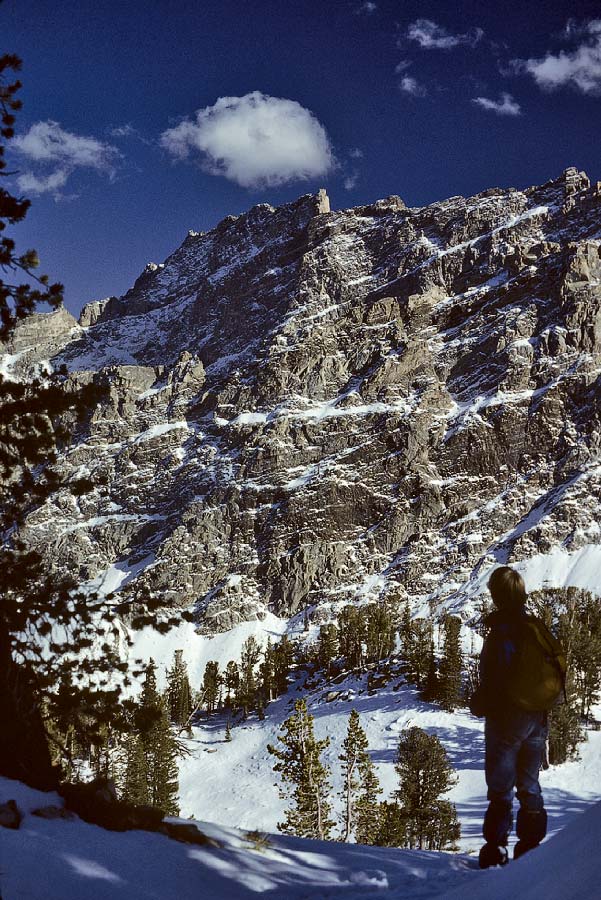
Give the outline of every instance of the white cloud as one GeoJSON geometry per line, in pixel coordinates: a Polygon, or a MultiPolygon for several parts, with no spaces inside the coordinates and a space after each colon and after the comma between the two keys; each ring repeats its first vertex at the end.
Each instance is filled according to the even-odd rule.
{"type": "Polygon", "coordinates": [[[312,113],[295,101],[268,96],[256,91],[241,97],[220,97],[214,105],[197,111],[193,119],[187,119],[162,134],[159,142],[175,159],[182,160],[198,154],[204,169],[214,175],[220,175],[245,187],[264,185],[279,185],[293,180],[314,178],[325,174],[333,168],[335,160],[326,131],[312,113]]]}
{"type": "Polygon", "coordinates": [[[513,98],[509,93],[503,93],[498,101],[493,101],[484,97],[476,97],[471,101],[486,110],[491,111],[499,115],[514,116],[519,116],[521,113],[521,107],[513,98]]]}
{"type": "Polygon", "coordinates": [[[36,123],[24,134],[16,136],[12,143],[12,147],[21,156],[34,166],[35,171],[26,171],[18,176],[17,183],[20,190],[33,195],[49,193],[59,196],[68,179],[75,169],[86,168],[113,178],[118,161],[123,157],[116,148],[93,137],[79,135],[65,130],[56,121],[49,120],[36,123]]]}
{"type": "Polygon", "coordinates": [[[404,76],[401,80],[399,87],[401,91],[415,97],[425,97],[427,93],[427,89],[414,78],[410,76],[404,76]]]}
{"type": "Polygon", "coordinates": [[[462,34],[452,34],[448,30],[429,19],[420,18],[409,25],[406,34],[407,39],[415,41],[424,49],[451,49],[460,45],[466,45],[475,46],[482,37],[484,33],[481,28],[472,28],[462,34]]]}
{"type": "Polygon", "coordinates": [[[344,188],[348,191],[353,190],[356,186],[358,182],[359,178],[359,172],[353,172],[353,173],[345,177],[343,184],[344,188]]]}
{"type": "Polygon", "coordinates": [[[594,95],[601,94],[601,19],[594,19],[577,28],[572,21],[566,27],[566,37],[586,35],[584,41],[572,51],[561,51],[557,54],[549,53],[540,59],[513,60],[514,69],[532,75],[539,87],[551,91],[566,86],[570,86],[585,94],[594,95]]]}
{"type": "Polygon", "coordinates": [[[371,2],[371,0],[366,0],[366,2],[361,3],[357,10],[357,13],[365,13],[369,15],[373,14],[377,9],[377,5],[375,2],[371,2]]]}
{"type": "Polygon", "coordinates": [[[59,196],[61,190],[65,185],[69,176],[69,172],[64,169],[59,169],[47,175],[38,176],[31,172],[26,172],[18,176],[17,181],[19,190],[29,195],[38,196],[44,193],[52,193],[59,196]]]}
{"type": "Polygon", "coordinates": [[[354,159],[358,159],[363,158],[364,154],[362,150],[359,148],[352,148],[349,152],[348,154],[350,158],[354,159]]]}
{"type": "Polygon", "coordinates": [[[32,162],[43,163],[57,163],[69,168],[82,167],[95,169],[100,172],[113,173],[116,161],[121,157],[117,149],[92,137],[77,135],[64,129],[55,121],[49,120],[36,123],[23,135],[15,137],[11,146],[32,162]]]}
{"type": "Polygon", "coordinates": [[[395,68],[395,74],[399,74],[406,70],[412,65],[412,61],[404,59],[400,61],[395,68]]]}

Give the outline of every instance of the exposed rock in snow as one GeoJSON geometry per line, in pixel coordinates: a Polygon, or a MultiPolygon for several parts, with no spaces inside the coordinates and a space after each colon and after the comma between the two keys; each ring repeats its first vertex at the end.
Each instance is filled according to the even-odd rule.
{"type": "Polygon", "coordinates": [[[90,476],[96,490],[78,499],[63,492],[29,520],[30,540],[88,582],[112,568],[136,573],[126,584],[133,593],[143,584],[173,605],[195,606],[207,632],[272,613],[285,617],[304,609],[380,596],[411,596],[417,609],[441,602],[459,610],[482,589],[491,566],[497,562],[517,563],[534,587],[543,582],[599,587],[594,562],[600,550],[601,195],[584,174],[569,168],[560,178],[524,191],[498,188],[409,210],[396,196],[365,207],[331,212],[324,192],[275,209],[264,203],[203,233],[192,232],[162,266],[149,265],[126,295],[89,306],[78,326],[63,312],[27,323],[7,350],[1,369],[15,377],[41,359],[69,365],[75,379],[97,378],[109,386],[106,398],[62,462],[67,477],[90,476]]]}

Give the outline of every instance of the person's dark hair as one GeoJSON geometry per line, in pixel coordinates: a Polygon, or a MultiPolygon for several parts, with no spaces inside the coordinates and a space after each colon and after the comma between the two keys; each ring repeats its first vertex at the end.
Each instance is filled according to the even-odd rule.
{"type": "Polygon", "coordinates": [[[527,596],[525,586],[522,576],[515,570],[508,566],[501,566],[493,571],[488,582],[488,587],[495,605],[499,608],[518,608],[526,603],[527,596]]]}

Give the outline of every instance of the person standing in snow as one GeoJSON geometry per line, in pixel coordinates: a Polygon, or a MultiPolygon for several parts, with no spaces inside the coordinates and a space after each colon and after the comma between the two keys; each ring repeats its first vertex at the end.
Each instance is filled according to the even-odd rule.
{"type": "MultiPolygon", "coordinates": [[[[535,645],[538,633],[559,646],[541,622],[526,612],[525,605],[527,597],[524,582],[519,573],[507,565],[494,570],[488,582],[488,587],[496,608],[484,621],[490,630],[485,640],[480,658],[480,683],[470,703],[470,712],[479,717],[485,716],[485,768],[489,805],[484,818],[483,833],[486,842],[480,851],[479,862],[481,869],[508,862],[507,844],[513,821],[512,812],[513,792],[516,787],[520,807],[517,815],[516,830],[518,841],[514,849],[514,859],[538,845],[546,835],[547,817],[539,780],[539,773],[545,752],[548,730],[546,709],[530,709],[522,707],[547,705],[545,697],[540,703],[525,701],[516,689],[516,669],[524,655],[524,635],[533,631],[535,645]]],[[[538,675],[536,671],[526,680],[525,693],[537,688],[538,675]]],[[[529,659],[537,660],[536,649],[529,659]]]]}

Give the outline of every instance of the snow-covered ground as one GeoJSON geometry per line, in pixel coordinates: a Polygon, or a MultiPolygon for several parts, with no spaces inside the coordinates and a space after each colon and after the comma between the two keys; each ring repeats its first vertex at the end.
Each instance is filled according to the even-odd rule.
{"type": "MultiPolygon", "coordinates": [[[[253,715],[243,723],[238,715],[231,720],[232,742],[224,741],[228,714],[219,711],[193,728],[192,738],[186,742],[191,755],[180,760],[180,814],[234,828],[259,829],[275,833],[287,802],[279,796],[278,777],[272,771],[273,760],[266,751],[267,743],[276,743],[279,729],[298,697],[304,697],[314,718],[317,738],[330,737],[331,744],[323,755],[333,774],[332,799],[336,813],[341,811],[339,757],[351,709],[357,709],[368,738],[370,751],[383,789],[382,799],[386,799],[399,787],[393,763],[401,731],[415,725],[440,738],[459,780],[446,796],[456,804],[461,826],[461,850],[472,855],[480,849],[482,819],[486,804],[483,722],[463,709],[450,713],[420,699],[417,690],[398,676],[371,695],[367,689],[367,676],[350,675],[341,681],[304,688],[305,677],[301,674],[286,694],[266,706],[264,722],[253,715]],[[325,699],[333,691],[340,693],[337,699],[325,699]]],[[[262,621],[243,623],[230,631],[210,637],[197,634],[192,624],[185,623],[163,636],[148,628],[136,636],[132,655],[156,659],[160,684],[164,671],[172,664],[174,651],[182,648],[193,689],[199,689],[207,660],[218,660],[222,670],[230,659],[239,660],[243,641],[252,634],[263,645],[269,637],[275,642],[286,630],[292,636],[301,636],[300,623],[288,622],[268,613],[262,621]]],[[[579,750],[579,759],[541,772],[541,782],[549,815],[549,834],[559,831],[572,817],[601,796],[601,731],[589,731],[579,750]]],[[[594,710],[597,719],[601,719],[601,707],[594,710]]]]}
{"type": "Polygon", "coordinates": [[[581,816],[575,812],[567,828],[536,850],[501,870],[479,871],[476,861],[463,854],[375,848],[270,835],[265,846],[259,848],[241,832],[221,826],[199,824],[201,828],[221,845],[217,848],[181,844],[157,834],[140,831],[114,833],[77,820],[45,820],[29,814],[37,807],[59,802],[56,795],[37,792],[13,781],[0,778],[0,803],[13,798],[26,814],[19,830],[2,829],[0,849],[0,887],[3,900],[215,900],[246,900],[261,895],[289,900],[355,900],[378,897],[400,900],[465,897],[499,900],[517,896],[526,900],[577,900],[599,896],[598,850],[601,845],[601,804],[597,803],[581,816]]]}
{"type": "MultiPolygon", "coordinates": [[[[180,804],[182,815],[240,828],[275,831],[287,803],[278,794],[278,778],[272,771],[272,760],[266,752],[266,743],[275,743],[279,727],[290,712],[290,706],[300,696],[304,696],[315,719],[315,733],[320,738],[329,736],[332,742],[324,755],[334,774],[333,802],[340,811],[340,764],[338,759],[352,707],[359,712],[386,799],[398,786],[394,760],[401,730],[416,725],[440,739],[458,776],[458,782],[446,796],[456,804],[462,829],[461,848],[465,853],[477,853],[482,843],[481,829],[486,800],[483,723],[464,710],[449,713],[420,700],[415,689],[396,680],[369,696],[365,677],[330,686],[349,698],[326,702],[329,687],[301,693],[295,689],[267,706],[265,722],[252,718],[232,729],[232,742],[225,742],[225,716],[217,714],[194,730],[193,740],[187,742],[193,754],[180,763],[180,804]]],[[[549,815],[549,834],[557,832],[577,813],[599,799],[601,779],[601,732],[590,731],[586,742],[580,745],[580,759],[541,772],[541,782],[549,815]]]]}

